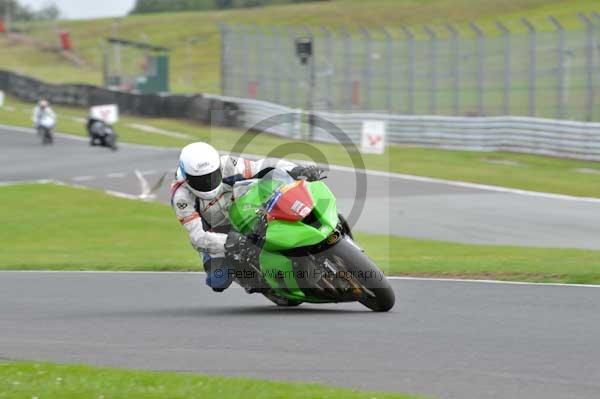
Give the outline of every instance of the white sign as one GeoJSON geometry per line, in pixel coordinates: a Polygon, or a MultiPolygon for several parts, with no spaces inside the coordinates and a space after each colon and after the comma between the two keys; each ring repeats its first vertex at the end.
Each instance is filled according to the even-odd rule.
{"type": "Polygon", "coordinates": [[[95,106],[90,108],[90,117],[94,119],[100,120],[110,125],[117,123],[119,119],[119,110],[117,105],[114,104],[110,105],[105,105],[95,106]]]}
{"type": "Polygon", "coordinates": [[[2,91],[0,91],[0,108],[3,107],[4,103],[4,92],[2,91]]]}
{"type": "Polygon", "coordinates": [[[363,121],[362,131],[361,150],[363,153],[382,154],[385,152],[386,142],[386,123],[383,121],[363,121]]]}

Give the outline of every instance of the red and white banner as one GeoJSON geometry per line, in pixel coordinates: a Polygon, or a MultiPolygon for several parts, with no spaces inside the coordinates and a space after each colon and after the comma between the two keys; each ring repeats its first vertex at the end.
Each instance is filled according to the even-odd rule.
{"type": "Polygon", "coordinates": [[[119,119],[119,110],[117,105],[113,104],[109,105],[105,105],[95,106],[90,108],[90,117],[94,119],[100,120],[110,125],[117,123],[119,119]]]}
{"type": "Polygon", "coordinates": [[[363,153],[376,154],[382,154],[385,152],[386,142],[386,123],[383,121],[363,121],[362,130],[361,150],[363,153]]]}

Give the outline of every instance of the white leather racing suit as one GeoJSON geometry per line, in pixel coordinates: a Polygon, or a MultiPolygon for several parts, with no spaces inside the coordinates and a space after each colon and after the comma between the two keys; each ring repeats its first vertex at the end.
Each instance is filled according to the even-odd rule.
{"type": "Polygon", "coordinates": [[[56,119],[56,115],[52,109],[49,106],[45,108],[44,109],[39,106],[36,106],[33,112],[32,119],[35,128],[39,128],[40,125],[43,118],[46,116],[55,120],[56,119]]]}
{"type": "Polygon", "coordinates": [[[233,185],[238,181],[262,177],[267,173],[275,168],[290,171],[298,165],[285,161],[273,159],[266,159],[255,161],[226,155],[221,157],[221,167],[223,179],[223,184],[220,194],[212,200],[205,200],[196,196],[188,187],[179,168],[176,177],[171,189],[171,203],[178,219],[188,232],[191,244],[195,249],[209,257],[219,258],[224,257],[224,247],[228,233],[231,227],[228,215],[228,211],[233,199],[233,185]]]}

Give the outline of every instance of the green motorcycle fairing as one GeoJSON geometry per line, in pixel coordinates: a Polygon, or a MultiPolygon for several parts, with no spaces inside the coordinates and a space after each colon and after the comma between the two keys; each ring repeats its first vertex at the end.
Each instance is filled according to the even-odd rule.
{"type": "MultiPolygon", "coordinates": [[[[282,254],[282,251],[316,245],[326,240],[332,235],[339,222],[335,196],[324,183],[320,182],[303,182],[313,202],[312,212],[303,219],[296,221],[275,219],[269,218],[265,242],[260,258],[261,273],[266,282],[278,295],[291,299],[318,303],[331,301],[308,296],[300,289],[291,259],[282,254]]],[[[244,234],[249,234],[253,229],[258,219],[257,210],[263,208],[287,187],[297,184],[290,176],[276,175],[269,178],[237,183],[234,190],[235,200],[228,211],[233,228],[244,234]],[[237,190],[240,194],[235,196],[237,190]]]]}

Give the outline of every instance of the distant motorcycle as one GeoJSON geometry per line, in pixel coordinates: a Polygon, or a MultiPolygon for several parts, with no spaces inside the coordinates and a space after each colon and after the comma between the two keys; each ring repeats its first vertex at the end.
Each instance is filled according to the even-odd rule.
{"type": "Polygon", "coordinates": [[[88,133],[90,137],[90,145],[95,146],[100,145],[104,147],[107,147],[115,151],[118,149],[117,144],[117,135],[112,126],[103,121],[95,119],[90,118],[87,125],[88,133]]]}
{"type": "Polygon", "coordinates": [[[53,130],[55,126],[56,122],[55,118],[51,115],[44,115],[40,120],[37,126],[37,132],[40,137],[43,145],[53,145],[53,130]]]}

